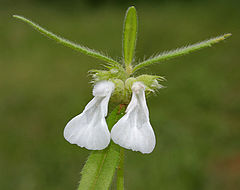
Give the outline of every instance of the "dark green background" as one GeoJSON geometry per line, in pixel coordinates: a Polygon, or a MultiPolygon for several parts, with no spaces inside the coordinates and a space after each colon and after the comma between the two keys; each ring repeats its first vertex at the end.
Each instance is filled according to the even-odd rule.
{"type": "Polygon", "coordinates": [[[55,190],[76,189],[80,176],[80,171],[90,151],[69,144],[63,137],[63,130],[68,120],[82,111],[84,107],[92,97],[91,93],[92,89],[87,71],[94,68],[101,68],[102,63],[61,46],[37,33],[28,26],[11,17],[14,13],[22,15],[69,39],[95,49],[103,51],[116,58],[121,58],[121,48],[122,26],[125,12],[128,6],[135,5],[138,11],[139,21],[139,27],[136,60],[142,59],[158,52],[175,48],[222,34],[230,32],[234,35],[227,40],[210,48],[145,69],[144,73],[157,74],[167,77],[167,81],[163,83],[167,88],[160,90],[158,94],[149,98],[148,103],[151,122],[157,138],[157,146],[152,154],[146,155],[126,150],[126,189],[136,190],[236,190],[240,189],[240,99],[239,76],[240,20],[239,2],[232,1],[138,1],[130,4],[125,1],[42,1],[38,0],[10,1],[0,0],[0,7],[0,190],[55,190]]]}

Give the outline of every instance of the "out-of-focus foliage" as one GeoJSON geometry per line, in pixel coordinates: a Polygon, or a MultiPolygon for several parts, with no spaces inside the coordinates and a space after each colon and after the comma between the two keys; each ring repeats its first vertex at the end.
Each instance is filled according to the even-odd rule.
{"type": "MultiPolygon", "coordinates": [[[[149,74],[158,74],[166,77],[168,81],[163,84],[168,87],[160,90],[159,94],[148,99],[151,122],[157,137],[157,145],[153,153],[148,156],[127,150],[126,159],[126,185],[128,189],[199,190],[239,190],[240,166],[240,121],[239,117],[240,109],[240,90],[239,86],[240,74],[239,54],[240,44],[239,6],[232,1],[213,3],[205,1],[188,2],[169,2],[149,4],[136,3],[139,19],[139,27],[136,56],[140,58],[165,50],[172,49],[195,42],[227,32],[231,32],[234,36],[224,42],[205,50],[158,65],[153,66],[146,70],[149,74]]],[[[58,45],[34,31],[28,26],[11,18],[12,13],[25,16],[53,31],[69,39],[99,50],[103,50],[113,57],[119,58],[122,52],[121,45],[122,27],[125,10],[129,6],[121,5],[113,5],[106,1],[102,6],[94,8],[83,3],[77,3],[72,6],[70,1],[62,2],[46,2],[25,0],[17,3],[13,1],[2,2],[0,8],[0,145],[0,189],[37,190],[49,190],[76,189],[80,176],[80,171],[90,151],[68,144],[61,135],[68,120],[82,111],[84,107],[91,98],[91,86],[87,71],[91,69],[101,69],[101,63],[64,47],[58,45]]]]}

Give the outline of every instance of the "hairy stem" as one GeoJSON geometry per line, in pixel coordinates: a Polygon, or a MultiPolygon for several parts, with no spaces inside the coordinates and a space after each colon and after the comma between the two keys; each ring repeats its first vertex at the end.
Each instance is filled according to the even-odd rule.
{"type": "MultiPolygon", "coordinates": [[[[98,150],[92,151],[92,152],[88,158],[88,159],[81,172],[82,175],[78,190],[105,190],[109,189],[117,167],[118,167],[120,156],[121,158],[121,150],[120,146],[116,144],[111,141],[110,145],[105,149],[103,150],[98,150]]],[[[114,125],[124,114],[126,107],[126,105],[122,104],[115,108],[107,118],[107,123],[110,131],[114,125]]]]}
{"type": "Polygon", "coordinates": [[[117,190],[124,190],[124,148],[120,148],[120,157],[119,164],[117,170],[117,190]]]}

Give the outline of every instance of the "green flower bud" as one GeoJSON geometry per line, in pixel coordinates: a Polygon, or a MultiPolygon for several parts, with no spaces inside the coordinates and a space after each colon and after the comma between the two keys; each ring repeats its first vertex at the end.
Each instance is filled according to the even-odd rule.
{"type": "Polygon", "coordinates": [[[125,80],[126,78],[126,74],[124,69],[122,68],[124,67],[118,67],[114,65],[104,65],[107,70],[91,70],[89,71],[93,79],[93,81],[91,82],[95,83],[102,80],[107,80],[118,79],[125,80]]]}
{"type": "Polygon", "coordinates": [[[110,80],[115,84],[115,88],[113,94],[114,95],[115,94],[120,96],[120,94],[121,96],[123,92],[125,87],[124,86],[124,82],[122,80],[118,79],[112,79],[114,80],[110,80]]]}
{"type": "Polygon", "coordinates": [[[133,84],[133,83],[137,81],[136,78],[132,77],[128,78],[125,82],[125,88],[129,91],[131,92],[131,88],[133,84]]]}
{"type": "Polygon", "coordinates": [[[89,72],[93,79],[93,81],[91,82],[95,83],[102,80],[108,80],[109,78],[109,71],[101,70],[90,70],[89,72]]]}
{"type": "Polygon", "coordinates": [[[143,83],[146,87],[146,91],[153,92],[154,92],[159,89],[163,87],[160,83],[159,85],[159,81],[161,81],[165,80],[164,77],[152,75],[140,75],[142,76],[138,76],[136,79],[136,81],[143,82],[143,83]]]}
{"type": "Polygon", "coordinates": [[[111,100],[114,102],[118,103],[123,102],[124,102],[126,96],[124,95],[126,94],[125,89],[124,82],[122,80],[118,79],[112,79],[109,81],[111,81],[115,84],[115,88],[112,94],[111,100]]]}

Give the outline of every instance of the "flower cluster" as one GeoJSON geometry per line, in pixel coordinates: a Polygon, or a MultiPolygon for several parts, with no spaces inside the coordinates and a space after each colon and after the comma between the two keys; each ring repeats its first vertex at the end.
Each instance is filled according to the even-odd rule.
{"type": "Polygon", "coordinates": [[[78,115],[68,122],[64,130],[64,138],[72,144],[76,144],[81,147],[84,147],[90,150],[100,150],[106,148],[110,142],[110,138],[117,144],[127,149],[130,149],[134,151],[139,151],[143,153],[150,153],[153,151],[156,142],[154,133],[149,120],[149,113],[146,102],[145,92],[153,90],[162,87],[156,79],[160,77],[154,77],[150,79],[146,76],[138,78],[130,78],[126,80],[125,85],[119,85],[120,79],[111,81],[109,80],[101,80],[95,83],[93,90],[93,94],[94,98],[88,103],[82,113],[78,115]],[[125,88],[125,92],[131,92],[132,96],[129,104],[126,110],[126,114],[115,124],[110,133],[105,118],[107,116],[108,108],[108,103],[112,94],[122,92],[120,88],[125,88]],[[150,83],[146,85],[143,81],[150,83]],[[139,81],[141,78],[146,80],[139,81]]]}
{"type": "Polygon", "coordinates": [[[149,153],[153,151],[155,144],[155,136],[149,120],[149,115],[145,97],[163,87],[157,82],[165,80],[163,77],[144,74],[135,78],[134,76],[135,72],[147,66],[165,61],[206,47],[210,47],[215,44],[231,36],[231,33],[226,34],[198,43],[173,50],[164,52],[151,57],[137,64],[133,64],[135,59],[135,51],[137,35],[137,13],[135,7],[133,6],[127,10],[124,22],[123,41],[123,64],[95,50],[79,45],[60,37],[45,29],[33,22],[21,16],[15,15],[13,16],[29,24],[38,31],[43,34],[63,45],[71,48],[85,54],[96,58],[104,62],[104,66],[108,70],[91,70],[94,85],[93,94],[94,98],[89,102],[82,113],[72,119],[65,128],[64,133],[65,139],[71,143],[92,150],[100,150],[107,147],[111,139],[117,144],[125,148],[144,153],[149,153]],[[113,127],[110,134],[105,118],[108,110],[108,103],[111,97],[112,102],[128,105],[126,113],[113,127]]]}

